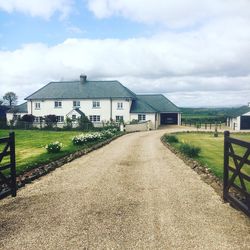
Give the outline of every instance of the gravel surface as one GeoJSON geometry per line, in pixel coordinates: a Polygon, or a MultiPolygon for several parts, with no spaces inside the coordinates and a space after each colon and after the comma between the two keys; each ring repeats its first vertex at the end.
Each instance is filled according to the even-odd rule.
{"type": "Polygon", "coordinates": [[[100,149],[69,163],[20,190],[16,198],[9,198],[0,201],[0,249],[26,249],[122,249],[211,249],[250,249],[250,221],[245,215],[225,204],[212,188],[201,180],[199,176],[187,166],[161,143],[160,138],[165,131],[157,131],[136,133],[125,135],[100,149]]]}

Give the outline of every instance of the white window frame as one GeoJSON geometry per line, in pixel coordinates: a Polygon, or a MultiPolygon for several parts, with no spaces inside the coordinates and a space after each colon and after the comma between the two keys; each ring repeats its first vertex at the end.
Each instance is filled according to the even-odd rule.
{"type": "Polygon", "coordinates": [[[123,116],[119,115],[117,115],[116,118],[116,122],[119,122],[124,120],[123,116]]]}
{"type": "Polygon", "coordinates": [[[138,114],[138,121],[146,121],[146,114],[138,114]]]}
{"type": "Polygon", "coordinates": [[[75,108],[79,108],[80,106],[80,100],[73,100],[73,107],[75,108]]]}
{"type": "Polygon", "coordinates": [[[62,108],[62,101],[55,101],[54,104],[54,108],[62,108]]]}
{"type": "Polygon", "coordinates": [[[101,107],[100,102],[99,100],[93,100],[92,103],[92,108],[97,109],[99,109],[101,107]]]}
{"type": "Polygon", "coordinates": [[[77,120],[77,116],[73,114],[72,117],[72,121],[76,121],[77,120]]]}
{"type": "Polygon", "coordinates": [[[35,110],[40,110],[41,108],[41,103],[39,102],[35,102],[35,110]]]}
{"type": "Polygon", "coordinates": [[[57,122],[59,123],[63,123],[64,121],[64,116],[57,116],[57,122]]]}
{"type": "Polygon", "coordinates": [[[123,110],[123,102],[118,102],[117,105],[117,110],[123,110]]]}
{"type": "Polygon", "coordinates": [[[100,122],[101,120],[101,119],[100,115],[90,115],[89,118],[90,121],[94,123],[96,122],[100,122]]]}
{"type": "Polygon", "coordinates": [[[39,116],[37,117],[35,117],[34,122],[36,123],[40,123],[41,121],[41,117],[39,116]]]}

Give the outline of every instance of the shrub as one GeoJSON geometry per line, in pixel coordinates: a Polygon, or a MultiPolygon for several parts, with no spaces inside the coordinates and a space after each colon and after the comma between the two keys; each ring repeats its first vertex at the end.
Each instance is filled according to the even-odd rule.
{"type": "Polygon", "coordinates": [[[218,137],[218,132],[217,127],[216,125],[214,133],[214,137],[218,137]]]}
{"type": "Polygon", "coordinates": [[[56,115],[48,115],[44,117],[44,120],[47,128],[52,128],[56,125],[57,121],[57,119],[56,115]]]}
{"type": "Polygon", "coordinates": [[[89,142],[93,142],[96,141],[110,138],[114,136],[117,131],[117,129],[115,128],[112,129],[104,130],[100,132],[94,132],[82,134],[75,136],[72,139],[72,143],[75,145],[82,145],[89,142]]]}
{"type": "Polygon", "coordinates": [[[44,148],[46,148],[48,153],[56,153],[60,152],[60,151],[62,147],[62,143],[61,143],[57,141],[55,142],[50,143],[44,148]]]}
{"type": "Polygon", "coordinates": [[[36,117],[31,114],[28,114],[24,115],[21,119],[21,121],[26,122],[33,123],[35,119],[35,118],[36,117]]]}
{"type": "Polygon", "coordinates": [[[84,130],[89,130],[93,128],[93,124],[88,118],[86,115],[82,114],[81,117],[79,117],[77,121],[78,121],[78,125],[79,129],[84,130]]]}
{"type": "Polygon", "coordinates": [[[179,142],[178,138],[174,135],[165,135],[164,138],[165,141],[171,144],[172,143],[178,143],[179,142]]]}
{"type": "Polygon", "coordinates": [[[185,143],[181,143],[181,145],[179,147],[180,152],[188,156],[189,157],[193,158],[198,156],[201,151],[201,149],[202,148],[198,147],[185,143]]]}

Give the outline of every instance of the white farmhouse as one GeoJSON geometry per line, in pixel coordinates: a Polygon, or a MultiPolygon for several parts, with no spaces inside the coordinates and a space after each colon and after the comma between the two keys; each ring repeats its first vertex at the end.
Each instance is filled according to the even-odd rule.
{"type": "Polygon", "coordinates": [[[248,107],[244,107],[244,114],[243,112],[238,114],[233,117],[228,117],[227,120],[227,126],[233,129],[234,130],[240,131],[241,130],[250,130],[250,103],[248,103],[248,107]]]}
{"type": "Polygon", "coordinates": [[[164,96],[160,94],[146,95],[137,95],[117,81],[89,81],[85,75],[81,75],[79,81],[69,81],[51,82],[26,98],[27,102],[16,107],[15,112],[11,109],[7,115],[7,120],[10,121],[14,115],[18,115],[31,114],[35,116],[35,123],[39,123],[43,116],[52,114],[57,116],[58,125],[63,126],[67,117],[75,120],[84,113],[96,127],[111,120],[116,121],[123,120],[125,123],[133,120],[146,121],[151,121],[152,126],[155,130],[159,125],[168,124],[180,124],[181,120],[181,115],[178,108],[164,96]],[[22,107],[22,113],[18,111],[22,107]]]}

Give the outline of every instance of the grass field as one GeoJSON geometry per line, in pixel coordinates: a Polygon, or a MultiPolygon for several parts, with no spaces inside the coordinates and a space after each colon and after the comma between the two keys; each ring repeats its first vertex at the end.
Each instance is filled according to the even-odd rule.
{"type": "MultiPolygon", "coordinates": [[[[62,157],[78,150],[83,149],[92,145],[97,142],[87,144],[89,145],[79,146],[74,146],[72,143],[72,137],[81,133],[82,132],[76,131],[65,131],[61,132],[55,131],[26,130],[25,130],[15,130],[16,140],[16,157],[17,173],[19,174],[44,163],[47,163],[62,157]],[[63,145],[61,152],[53,154],[48,154],[45,148],[46,144],[50,143],[51,142],[60,141],[63,145]]],[[[0,130],[0,138],[8,136],[9,130],[0,130]]],[[[0,145],[0,151],[3,147],[3,145],[0,145]]]]}
{"type": "MultiPolygon", "coordinates": [[[[218,138],[213,136],[213,133],[197,133],[177,133],[176,135],[180,142],[184,142],[201,148],[200,156],[196,159],[204,165],[206,165],[212,170],[214,174],[220,178],[222,178],[223,174],[223,152],[224,146],[223,139],[223,134],[220,133],[218,138]]],[[[242,134],[244,133],[238,134],[233,134],[230,136],[246,141],[250,141],[250,133],[242,134]]],[[[242,156],[246,150],[236,146],[234,148],[236,153],[242,156]]],[[[250,175],[250,166],[244,166],[242,170],[250,175]]],[[[175,147],[178,148],[178,144],[171,144],[175,147]]],[[[250,187],[250,182],[248,186],[250,187]]]]}

